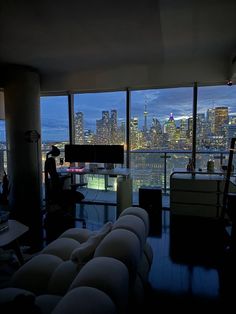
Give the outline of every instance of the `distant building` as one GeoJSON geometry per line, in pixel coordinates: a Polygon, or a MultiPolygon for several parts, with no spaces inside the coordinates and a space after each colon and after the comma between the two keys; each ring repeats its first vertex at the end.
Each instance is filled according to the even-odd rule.
{"type": "Polygon", "coordinates": [[[226,129],[227,124],[228,126],[229,118],[228,111],[228,107],[216,107],[215,110],[215,128],[214,130],[216,135],[225,135],[226,129]]]}
{"type": "Polygon", "coordinates": [[[77,112],[75,115],[75,120],[74,118],[75,124],[75,143],[78,144],[84,144],[84,117],[83,112],[77,112]]]}

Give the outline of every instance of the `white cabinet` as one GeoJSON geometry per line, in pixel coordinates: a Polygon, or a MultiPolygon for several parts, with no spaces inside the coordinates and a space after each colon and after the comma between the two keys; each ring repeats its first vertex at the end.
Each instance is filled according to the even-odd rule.
{"type": "Polygon", "coordinates": [[[171,174],[170,181],[170,206],[171,214],[184,215],[206,217],[219,217],[221,213],[222,207],[223,196],[224,186],[224,178],[221,174],[216,174],[200,173],[194,174],[186,172],[187,173],[176,173],[171,174]]]}

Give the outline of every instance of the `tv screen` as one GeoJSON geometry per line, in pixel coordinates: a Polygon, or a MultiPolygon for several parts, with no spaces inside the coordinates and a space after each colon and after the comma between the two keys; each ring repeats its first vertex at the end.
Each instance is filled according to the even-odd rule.
{"type": "Polygon", "coordinates": [[[108,163],[112,163],[123,164],[124,162],[124,146],[122,145],[71,145],[67,144],[66,146],[65,144],[65,161],[68,162],[91,162],[108,163]]]}

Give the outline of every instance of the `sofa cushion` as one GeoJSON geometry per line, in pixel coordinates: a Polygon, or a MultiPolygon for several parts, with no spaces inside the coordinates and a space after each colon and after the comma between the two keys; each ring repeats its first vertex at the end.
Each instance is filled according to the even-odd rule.
{"type": "Polygon", "coordinates": [[[64,262],[59,265],[58,266],[53,273],[49,281],[48,288],[48,293],[52,294],[63,295],[66,293],[73,280],[74,280],[80,270],[80,268],[74,263],[70,260],[64,262]]]}
{"type": "Polygon", "coordinates": [[[148,280],[148,279],[150,268],[149,262],[145,254],[143,252],[142,257],[139,262],[138,265],[137,273],[138,273],[143,282],[147,282],[148,280]]]}
{"type": "Polygon", "coordinates": [[[141,249],[140,242],[137,236],[132,232],[128,230],[124,229],[115,229],[110,232],[101,242],[95,250],[94,257],[102,256],[113,257],[119,260],[125,264],[129,270],[131,281],[135,279],[137,267],[141,254],[141,249]]]}
{"type": "Polygon", "coordinates": [[[126,229],[135,233],[138,238],[139,238],[141,247],[143,248],[145,244],[146,240],[146,232],[145,225],[142,219],[137,216],[128,214],[118,218],[118,220],[114,223],[113,230],[116,229],[126,229]]]}
{"type": "Polygon", "coordinates": [[[138,207],[132,206],[127,208],[123,211],[121,213],[119,217],[126,215],[133,215],[137,216],[142,219],[145,225],[146,231],[146,237],[148,236],[149,232],[149,218],[148,214],[146,210],[140,207],[138,207]]]}
{"type": "Polygon", "coordinates": [[[0,294],[0,304],[9,302],[13,301],[15,297],[19,295],[23,295],[28,296],[26,295],[31,295],[36,296],[33,293],[27,290],[19,288],[7,287],[9,288],[5,288],[1,289],[0,294]]]}
{"type": "Polygon", "coordinates": [[[119,312],[125,312],[128,303],[129,275],[127,267],[123,263],[116,259],[109,257],[96,257],[89,261],[81,270],[71,285],[70,290],[80,286],[87,286],[99,289],[106,293],[111,299],[119,310],[119,312]]]}
{"type": "Polygon", "coordinates": [[[12,301],[1,304],[1,313],[28,313],[41,314],[41,311],[37,304],[35,304],[35,296],[31,294],[25,295],[27,294],[18,294],[20,295],[16,295],[14,299],[12,301]]]}
{"type": "Polygon", "coordinates": [[[112,230],[113,224],[111,221],[109,221],[103,225],[98,231],[97,230],[93,236],[92,234],[92,238],[94,236],[97,236],[98,241],[99,239],[101,240],[112,230]]]}
{"type": "Polygon", "coordinates": [[[72,314],[76,314],[80,313],[87,314],[117,314],[116,308],[114,304],[107,294],[95,288],[89,287],[78,287],[68,292],[59,302],[56,307],[51,314],[63,314],[67,313],[72,314]]]}
{"type": "Polygon", "coordinates": [[[10,281],[10,285],[13,287],[25,289],[33,292],[37,295],[47,293],[47,289],[49,280],[52,274],[59,264],[63,263],[62,259],[56,256],[44,254],[41,254],[34,257],[18,269],[13,275],[10,281]]]}
{"type": "Polygon", "coordinates": [[[88,262],[93,256],[94,252],[98,245],[102,240],[110,231],[112,228],[112,224],[111,222],[107,222],[100,230],[93,235],[89,237],[87,241],[83,243],[71,253],[70,259],[74,262],[81,265],[88,262]]]}
{"type": "Polygon", "coordinates": [[[151,246],[147,241],[144,247],[144,253],[146,256],[149,263],[149,267],[151,267],[153,260],[153,250],[151,246]]]}
{"type": "Polygon", "coordinates": [[[51,314],[53,310],[62,298],[63,297],[56,295],[44,294],[37,297],[36,296],[35,304],[40,308],[41,312],[41,314],[51,314]]]}
{"type": "Polygon", "coordinates": [[[70,228],[61,234],[59,238],[71,238],[79,242],[80,243],[82,243],[88,240],[89,237],[95,233],[95,232],[88,229],[80,228],[70,228]]]}
{"type": "Polygon", "coordinates": [[[71,238],[58,238],[46,246],[41,252],[41,254],[49,254],[54,255],[59,257],[65,261],[70,259],[71,254],[74,249],[79,247],[81,244],[77,241],[71,238]]]}

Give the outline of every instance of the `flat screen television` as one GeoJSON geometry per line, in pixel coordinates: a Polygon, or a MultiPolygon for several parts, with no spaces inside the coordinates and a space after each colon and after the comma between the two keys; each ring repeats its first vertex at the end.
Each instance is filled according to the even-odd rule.
{"type": "Polygon", "coordinates": [[[123,164],[124,162],[124,145],[78,145],[74,144],[72,145],[69,144],[65,145],[65,161],[68,162],[77,162],[110,163],[123,164]]]}

